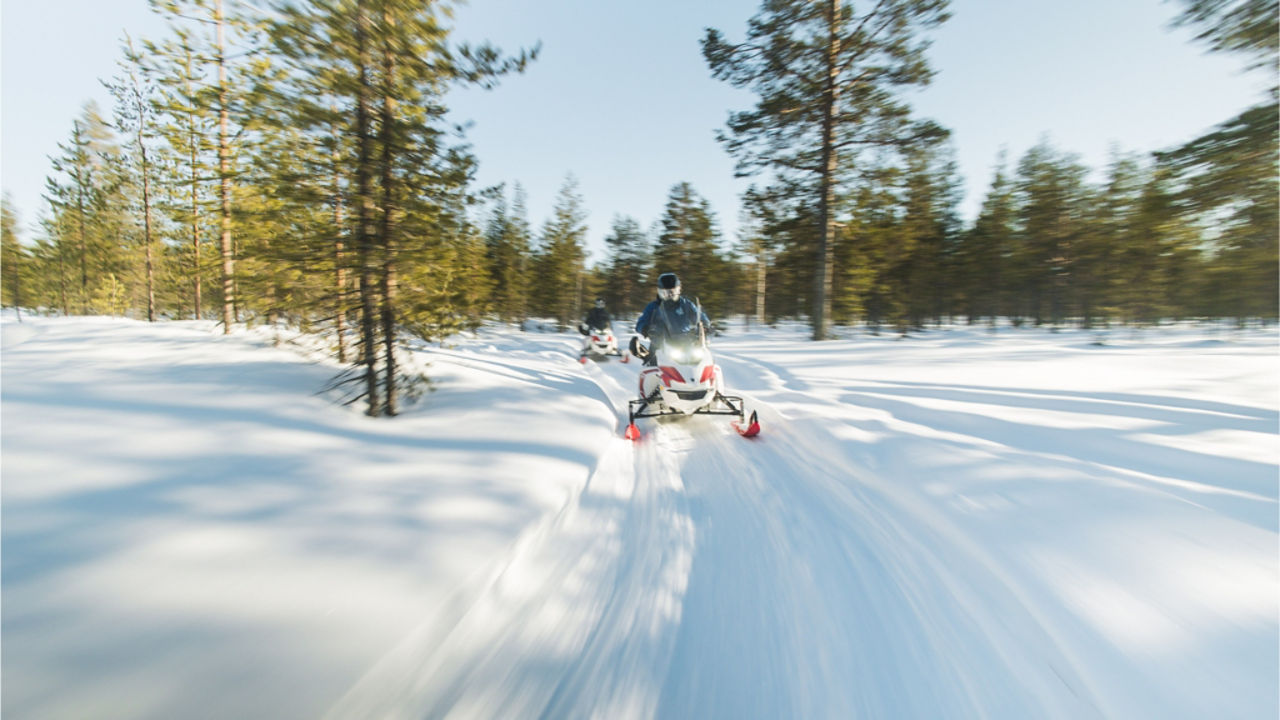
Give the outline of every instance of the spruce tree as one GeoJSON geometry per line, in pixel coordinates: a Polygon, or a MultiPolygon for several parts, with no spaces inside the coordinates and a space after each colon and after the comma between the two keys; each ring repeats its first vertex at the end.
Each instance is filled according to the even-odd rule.
{"type": "MultiPolygon", "coordinates": [[[[202,110],[216,118],[216,160],[215,171],[217,191],[216,213],[221,283],[223,332],[228,334],[237,318],[235,242],[233,238],[233,190],[238,171],[233,163],[239,141],[244,138],[247,108],[242,95],[252,84],[245,71],[248,65],[235,62],[250,56],[254,50],[255,30],[250,19],[251,9],[234,3],[230,14],[223,0],[149,0],[153,10],[164,16],[181,39],[193,49],[196,60],[208,73],[200,73],[209,80],[190,97],[199,102],[202,110]]],[[[198,77],[194,72],[187,77],[198,77]]]]}
{"type": "Polygon", "coordinates": [[[141,218],[143,225],[143,244],[145,260],[145,278],[147,303],[146,314],[148,321],[154,322],[156,318],[155,283],[155,261],[153,227],[153,164],[155,156],[151,147],[156,137],[156,124],[154,108],[156,89],[149,70],[144,66],[131,38],[126,33],[122,48],[124,56],[120,63],[120,74],[112,81],[104,84],[116,100],[116,128],[128,139],[131,158],[130,164],[141,184],[141,218]]]}
{"type": "Polygon", "coordinates": [[[685,181],[671,187],[660,222],[661,228],[654,243],[653,254],[653,271],[655,276],[665,272],[675,272],[681,280],[684,294],[691,299],[698,298],[710,314],[724,313],[726,295],[726,266],[718,245],[719,233],[716,219],[708,201],[703,198],[685,181]]]}
{"type": "Polygon", "coordinates": [[[482,240],[465,219],[473,159],[448,143],[443,95],[450,85],[469,82],[491,87],[502,74],[523,69],[533,53],[504,57],[492,46],[460,46],[449,43],[451,4],[402,0],[357,0],[349,3],[276,4],[268,27],[276,54],[288,71],[279,86],[263,94],[281,110],[274,115],[307,134],[330,133],[337,122],[350,143],[344,166],[338,173],[348,185],[345,206],[350,208],[353,249],[346,257],[357,289],[359,338],[358,377],[369,415],[396,415],[399,389],[395,345],[399,326],[430,334],[481,313],[485,298],[475,295],[485,287],[482,240]],[[420,304],[421,297],[435,297],[441,304],[434,309],[420,304]],[[407,298],[403,292],[410,281],[421,291],[407,298]]]}
{"type": "Polygon", "coordinates": [[[158,120],[157,132],[164,141],[163,151],[172,164],[172,172],[163,176],[172,187],[161,206],[165,215],[183,230],[174,237],[187,249],[172,254],[185,274],[190,290],[189,300],[193,316],[198,319],[204,317],[207,266],[205,248],[209,241],[212,210],[211,185],[216,182],[217,115],[213,110],[206,70],[189,31],[181,27],[174,27],[174,38],[164,43],[146,42],[146,61],[155,76],[160,91],[155,103],[158,120]]]}
{"type": "Polygon", "coordinates": [[[1021,284],[1022,313],[1034,319],[1036,325],[1060,323],[1065,319],[1070,278],[1077,260],[1077,245],[1085,230],[1087,199],[1085,181],[1087,169],[1080,165],[1076,156],[1057,152],[1045,139],[1024,154],[1017,171],[1018,222],[1019,232],[1014,264],[1021,284]]]}
{"type": "Polygon", "coordinates": [[[721,140],[737,159],[740,175],[766,169],[795,183],[816,210],[816,223],[811,316],[814,339],[826,339],[831,313],[834,256],[838,222],[837,193],[844,174],[855,168],[869,149],[910,147],[936,140],[946,133],[933,123],[911,121],[909,107],[897,96],[902,90],[927,84],[932,76],[924,54],[928,44],[918,34],[947,20],[947,0],[881,0],[859,15],[851,3],[836,0],[767,0],[749,23],[745,42],[728,43],[718,30],[709,29],[702,41],[703,54],[716,78],[759,93],[756,109],[732,114],[721,140]]]}
{"type": "MultiPolygon", "coordinates": [[[[493,292],[493,306],[498,315],[505,321],[522,323],[527,301],[529,281],[527,270],[530,258],[529,234],[526,220],[518,216],[507,200],[505,188],[500,188],[498,196],[490,209],[485,235],[486,252],[493,292]]],[[[518,200],[522,195],[523,190],[517,185],[515,192],[518,200]]]]}
{"type": "Polygon", "coordinates": [[[1221,284],[1228,306],[1221,309],[1243,321],[1247,316],[1280,317],[1280,178],[1276,171],[1276,158],[1280,150],[1280,94],[1276,81],[1280,74],[1280,3],[1275,0],[1182,0],[1184,10],[1175,23],[1198,30],[1196,40],[1207,45],[1212,52],[1230,54],[1242,59],[1247,69],[1258,73],[1269,85],[1262,101],[1180,147],[1158,154],[1159,161],[1181,185],[1177,198],[1181,211],[1192,217],[1213,218],[1218,230],[1208,238],[1213,250],[1211,262],[1215,274],[1228,279],[1221,284]]]}
{"type": "Polygon", "coordinates": [[[1014,231],[1014,211],[1012,187],[1007,171],[1005,153],[1002,149],[998,158],[991,183],[973,227],[964,235],[958,258],[959,273],[961,277],[963,310],[971,324],[985,317],[990,327],[995,329],[998,317],[1012,315],[1006,306],[1008,293],[1009,267],[1014,231]]]}
{"type": "Polygon", "coordinates": [[[639,312],[652,297],[651,267],[652,262],[648,239],[639,222],[630,216],[614,216],[610,231],[604,238],[608,254],[601,281],[603,288],[602,294],[614,314],[639,312]]]}
{"type": "Polygon", "coordinates": [[[586,233],[586,213],[576,180],[571,174],[566,179],[558,192],[551,216],[544,225],[534,265],[537,280],[533,294],[540,314],[554,318],[560,331],[578,321],[585,281],[586,233]]]}
{"type": "Polygon", "coordinates": [[[17,311],[19,320],[24,300],[24,280],[29,254],[21,243],[18,232],[18,218],[12,207],[12,200],[6,191],[0,201],[0,303],[5,307],[14,307],[17,311]]]}
{"type": "Polygon", "coordinates": [[[51,240],[57,249],[63,312],[70,312],[73,308],[81,314],[92,312],[94,298],[100,296],[98,284],[109,274],[122,270],[122,247],[128,236],[122,216],[128,204],[123,194],[125,181],[119,162],[119,148],[108,125],[95,102],[86,104],[80,117],[74,121],[68,144],[58,144],[60,154],[50,160],[55,174],[46,179],[46,196],[55,218],[49,226],[55,233],[51,240]]]}

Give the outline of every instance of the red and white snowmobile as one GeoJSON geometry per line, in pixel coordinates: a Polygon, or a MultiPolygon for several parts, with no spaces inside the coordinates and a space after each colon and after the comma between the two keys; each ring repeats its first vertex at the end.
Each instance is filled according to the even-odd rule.
{"type": "Polygon", "coordinates": [[[622,362],[629,362],[630,354],[619,350],[616,339],[611,329],[607,328],[590,328],[583,324],[578,327],[580,331],[586,338],[585,344],[580,354],[579,361],[585,365],[588,358],[596,359],[611,356],[620,357],[622,362]]]}
{"type": "Polygon", "coordinates": [[[753,437],[761,431],[755,410],[746,418],[743,397],[723,395],[723,376],[707,344],[704,331],[700,326],[696,332],[685,338],[669,340],[657,352],[657,365],[643,367],[639,376],[640,399],[629,401],[629,422],[624,436],[634,441],[641,436],[635,423],[636,419],[680,415],[730,415],[738,418],[730,424],[744,437],[753,437]]]}

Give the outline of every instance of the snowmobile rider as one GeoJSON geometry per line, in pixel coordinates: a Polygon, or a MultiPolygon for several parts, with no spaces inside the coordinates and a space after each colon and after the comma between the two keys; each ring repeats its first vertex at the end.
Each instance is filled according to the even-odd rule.
{"type": "Polygon", "coordinates": [[[590,330],[607,330],[611,331],[611,317],[605,306],[605,302],[603,298],[595,298],[594,305],[589,311],[584,322],[585,328],[582,334],[588,334],[590,330]]]}
{"type": "Polygon", "coordinates": [[[584,322],[579,324],[579,331],[584,336],[583,345],[580,355],[580,359],[585,358],[591,351],[594,333],[606,333],[612,337],[611,316],[605,308],[605,301],[601,298],[597,298],[588,313],[584,322]]]}
{"type": "Polygon", "coordinates": [[[671,338],[685,337],[697,328],[699,322],[707,329],[711,328],[710,320],[695,303],[681,296],[681,282],[675,273],[664,273],[658,276],[657,298],[645,307],[636,325],[636,332],[650,340],[650,346],[647,351],[639,345],[638,338],[631,338],[631,353],[644,359],[645,365],[657,366],[657,351],[671,338]]]}

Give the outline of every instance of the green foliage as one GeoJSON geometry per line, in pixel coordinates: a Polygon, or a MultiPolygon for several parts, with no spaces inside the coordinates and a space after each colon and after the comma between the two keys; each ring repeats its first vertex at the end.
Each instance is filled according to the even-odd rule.
{"type": "Polygon", "coordinates": [[[505,321],[522,323],[527,312],[529,301],[529,268],[532,261],[531,235],[527,218],[526,201],[523,188],[516,183],[513,201],[508,205],[505,189],[499,189],[500,193],[491,208],[485,232],[486,260],[493,290],[491,299],[495,312],[505,321]]]}
{"type": "Polygon", "coordinates": [[[760,97],[754,109],[731,114],[721,140],[737,161],[740,175],[767,170],[792,188],[791,197],[817,208],[811,313],[814,339],[826,338],[834,294],[838,187],[863,168],[866,155],[923,146],[938,141],[947,133],[931,121],[912,121],[909,107],[899,96],[904,89],[928,84],[932,75],[924,54],[927,45],[917,35],[947,20],[947,0],[881,0],[860,15],[852,4],[835,0],[768,0],[749,22],[745,42],[730,44],[718,30],[709,29],[702,41],[703,54],[716,78],[753,91],[760,97]]]}
{"type": "Polygon", "coordinates": [[[675,272],[681,280],[684,295],[692,299],[698,299],[709,315],[716,316],[726,312],[732,277],[726,273],[727,263],[721,254],[717,224],[709,203],[696,192],[688,182],[681,182],[672,187],[660,222],[660,228],[653,250],[653,277],[665,272],[675,272]]]}
{"type": "Polygon", "coordinates": [[[614,216],[610,232],[605,238],[608,255],[598,284],[601,289],[599,295],[603,297],[614,315],[634,313],[638,314],[653,296],[653,285],[655,280],[651,272],[653,262],[649,239],[636,219],[626,216],[614,216]]]}
{"type": "Polygon", "coordinates": [[[1245,56],[1248,69],[1262,70],[1271,86],[1263,101],[1185,145],[1156,155],[1173,182],[1176,206],[1184,217],[1211,227],[1209,273],[1212,279],[1213,314],[1276,317],[1280,298],[1280,182],[1275,161],[1280,150],[1280,90],[1275,86],[1280,57],[1280,4],[1272,0],[1183,0],[1186,8],[1177,23],[1199,27],[1198,40],[1208,43],[1212,50],[1245,56]]]}
{"type": "Polygon", "coordinates": [[[10,196],[6,192],[0,200],[0,303],[5,307],[22,307],[25,295],[24,290],[26,267],[29,260],[29,254],[20,241],[18,233],[18,218],[13,210],[10,196]]]}
{"type": "Polygon", "coordinates": [[[1212,51],[1242,54],[1249,58],[1249,68],[1264,69],[1274,78],[1277,70],[1277,61],[1280,49],[1280,3],[1275,0],[1181,0],[1185,8],[1174,24],[1180,26],[1196,26],[1199,30],[1196,39],[1208,45],[1212,51]]]}
{"type": "Polygon", "coordinates": [[[531,293],[536,314],[555,318],[560,329],[576,324],[585,305],[583,301],[590,288],[586,288],[585,265],[586,215],[577,181],[571,174],[559,190],[551,217],[544,225],[533,262],[535,281],[531,293]]]}
{"type": "MultiPolygon", "coordinates": [[[[208,306],[223,304],[225,318],[293,325],[329,336],[339,361],[352,364],[351,400],[367,400],[369,414],[390,414],[421,379],[403,369],[395,348],[406,332],[433,341],[496,316],[507,322],[552,316],[562,329],[578,322],[592,297],[603,296],[615,316],[637,312],[652,296],[656,272],[674,271],[714,318],[747,312],[761,321],[808,316],[819,338],[830,321],[908,332],[959,314],[972,322],[1153,323],[1169,317],[1225,316],[1274,320],[1280,312],[1280,190],[1277,186],[1280,122],[1276,93],[1186,144],[1149,158],[1116,151],[1097,184],[1077,157],[1041,141],[1010,167],[1002,153],[976,222],[963,229],[956,216],[959,184],[950,147],[934,124],[913,120],[900,92],[929,80],[920,34],[945,19],[946,2],[885,0],[856,15],[852,3],[768,0],[749,24],[745,42],[733,45],[712,29],[702,49],[716,77],[758,94],[754,109],[733,114],[721,138],[742,172],[766,176],[744,196],[743,228],[731,246],[720,237],[714,208],[687,183],[675,184],[658,218],[613,217],[602,262],[588,270],[583,192],[570,175],[535,240],[523,188],[487,190],[485,206],[472,186],[476,162],[446,115],[446,91],[459,83],[489,84],[532,61],[537,50],[506,57],[491,47],[452,44],[450,3],[399,0],[275,3],[269,18],[241,4],[223,18],[213,0],[152,2],[173,21],[173,39],[125,48],[122,72],[112,83],[116,134],[96,107],[87,106],[53,159],[39,231],[24,245],[7,199],[0,208],[0,299],[6,305],[63,312],[209,318],[208,306]]],[[[1201,40],[1265,69],[1276,55],[1273,2],[1187,0],[1183,23],[1203,28],[1201,40]]]]}

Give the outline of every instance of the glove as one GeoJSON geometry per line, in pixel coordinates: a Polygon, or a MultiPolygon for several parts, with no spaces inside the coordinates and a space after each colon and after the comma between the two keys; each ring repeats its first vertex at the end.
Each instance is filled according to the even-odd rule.
{"type": "Polygon", "coordinates": [[[648,348],[640,344],[638,335],[631,338],[629,348],[632,355],[642,359],[648,356],[649,352],[648,348]]]}

